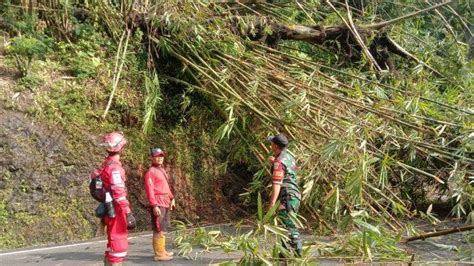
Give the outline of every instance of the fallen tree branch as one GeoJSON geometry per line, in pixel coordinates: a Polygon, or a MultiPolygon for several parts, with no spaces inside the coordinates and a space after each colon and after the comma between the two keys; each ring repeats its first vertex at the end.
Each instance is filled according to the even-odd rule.
{"type": "MultiPolygon", "coordinates": [[[[396,72],[396,67],[389,54],[393,53],[417,62],[421,64],[439,76],[443,76],[440,73],[408,52],[399,45],[389,39],[378,31],[384,27],[394,23],[446,5],[452,2],[452,0],[420,10],[392,20],[375,24],[359,26],[352,20],[349,3],[345,3],[346,10],[348,14],[347,19],[335,8],[329,0],[325,2],[336,12],[343,22],[342,24],[333,26],[313,25],[312,26],[295,24],[291,25],[272,20],[246,5],[247,2],[231,2],[241,6],[253,12],[256,17],[253,21],[246,21],[247,18],[242,17],[238,15],[229,17],[228,25],[234,34],[256,41],[260,41],[265,43],[271,47],[276,47],[281,40],[293,40],[307,42],[314,45],[320,45],[334,51],[335,54],[343,54],[344,58],[351,62],[360,60],[364,55],[370,66],[374,68],[377,72],[388,70],[392,72],[396,72]]],[[[149,19],[141,16],[133,16],[134,26],[139,25],[142,29],[149,19]]],[[[211,19],[207,22],[211,23],[215,19],[211,19]]]]}
{"type": "MultiPolygon", "coordinates": [[[[371,53],[358,32],[357,28],[352,19],[352,15],[347,0],[345,0],[346,10],[347,8],[348,23],[344,20],[343,20],[351,31],[354,37],[359,44],[361,46],[362,50],[367,57],[368,59],[373,65],[378,72],[382,71],[382,69],[379,65],[375,59],[373,54],[371,53]]],[[[335,8],[333,9],[337,12],[335,8]]],[[[329,0],[328,3],[330,3],[329,0]]],[[[333,7],[332,4],[331,7],[333,7]]]]}
{"type": "Polygon", "coordinates": [[[397,54],[405,56],[413,60],[431,70],[431,71],[439,76],[444,77],[442,74],[432,67],[419,59],[410,53],[392,39],[391,38],[387,36],[388,45],[387,46],[389,49],[389,51],[397,54]]]}
{"type": "Polygon", "coordinates": [[[472,230],[474,230],[474,225],[469,225],[461,227],[457,227],[445,230],[423,234],[420,235],[407,238],[400,242],[405,243],[421,239],[424,239],[439,236],[455,233],[472,230]]]}

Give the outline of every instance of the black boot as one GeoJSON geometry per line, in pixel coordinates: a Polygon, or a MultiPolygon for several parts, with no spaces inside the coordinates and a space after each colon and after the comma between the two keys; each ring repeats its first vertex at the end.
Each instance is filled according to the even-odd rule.
{"type": "Polygon", "coordinates": [[[293,249],[295,257],[300,257],[302,256],[303,248],[301,238],[300,240],[298,236],[298,238],[294,238],[290,239],[290,244],[293,249]]]}

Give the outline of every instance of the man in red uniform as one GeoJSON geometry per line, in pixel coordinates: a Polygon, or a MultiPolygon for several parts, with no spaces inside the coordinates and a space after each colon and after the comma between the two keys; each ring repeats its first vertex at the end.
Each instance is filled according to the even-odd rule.
{"type": "Polygon", "coordinates": [[[101,167],[101,176],[105,190],[110,194],[115,212],[115,217],[104,216],[103,221],[107,227],[107,249],[105,253],[104,265],[121,265],[127,255],[128,247],[128,230],[129,222],[134,219],[131,212],[127,198],[127,192],[125,184],[126,178],[125,171],[120,161],[120,156],[127,141],[122,133],[116,132],[105,134],[101,146],[105,147],[108,155],[101,167]]]}
{"type": "Polygon", "coordinates": [[[150,155],[152,165],[145,174],[145,188],[150,207],[151,217],[153,232],[153,239],[154,259],[157,261],[165,261],[173,259],[173,252],[167,252],[165,248],[166,245],[165,236],[167,229],[169,217],[169,211],[174,209],[175,205],[174,197],[170,189],[168,182],[168,176],[163,166],[163,164],[165,153],[159,148],[153,148],[150,155]]]}

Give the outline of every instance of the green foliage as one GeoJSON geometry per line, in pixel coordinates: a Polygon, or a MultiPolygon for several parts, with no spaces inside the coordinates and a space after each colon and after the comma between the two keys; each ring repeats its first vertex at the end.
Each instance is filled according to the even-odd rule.
{"type": "Polygon", "coordinates": [[[407,261],[409,258],[408,254],[403,250],[397,246],[399,239],[387,235],[385,231],[384,234],[375,229],[367,230],[357,231],[348,235],[344,235],[336,242],[321,250],[323,255],[338,256],[349,256],[355,258],[361,258],[368,261],[398,260],[407,261]]]}
{"type": "Polygon", "coordinates": [[[5,225],[3,224],[7,223],[9,216],[9,214],[6,208],[6,205],[4,201],[3,201],[1,202],[0,203],[0,225],[5,225]]]}
{"type": "Polygon", "coordinates": [[[79,78],[83,79],[92,77],[97,74],[97,69],[101,63],[100,58],[94,56],[93,53],[87,53],[79,51],[74,57],[70,58],[70,63],[71,69],[74,75],[79,78]]]}
{"type": "MultiPolygon", "coordinates": [[[[175,221],[176,229],[176,236],[174,240],[178,248],[180,255],[185,257],[189,259],[196,259],[198,255],[210,251],[208,250],[216,249],[216,246],[223,242],[224,236],[220,230],[214,230],[208,231],[204,228],[201,227],[197,228],[190,228],[184,223],[179,221],[175,221]],[[192,258],[190,255],[195,247],[203,248],[203,250],[195,254],[192,258]]],[[[228,252],[233,249],[224,251],[228,252]]]]}
{"type": "Polygon", "coordinates": [[[39,21],[37,13],[23,12],[21,9],[13,7],[12,6],[11,0],[7,0],[0,4],[0,30],[3,30],[7,32],[12,36],[17,36],[18,33],[25,34],[31,36],[35,36],[40,35],[44,32],[42,32],[37,25],[39,21]]]}
{"type": "Polygon", "coordinates": [[[44,84],[44,80],[40,77],[39,76],[30,74],[19,79],[18,84],[21,88],[25,88],[28,89],[33,90],[39,86],[43,84],[44,84]]]}
{"type": "Polygon", "coordinates": [[[239,222],[235,228],[237,234],[229,233],[223,233],[222,231],[212,229],[209,231],[202,227],[194,228],[189,228],[185,223],[177,221],[175,243],[177,244],[180,254],[190,259],[195,259],[201,254],[211,250],[220,249],[226,252],[232,252],[239,251],[243,253],[239,263],[245,265],[249,264],[256,265],[271,265],[278,261],[280,252],[285,254],[289,260],[297,263],[309,259],[307,251],[305,257],[297,259],[282,246],[281,241],[288,241],[287,231],[277,225],[275,216],[279,203],[277,202],[272,208],[265,212],[260,195],[259,194],[257,205],[257,220],[255,225],[250,227],[246,226],[241,226],[239,222]],[[203,249],[190,257],[189,256],[195,248],[203,249]]]}
{"type": "MultiPolygon", "coordinates": [[[[292,136],[291,149],[297,154],[305,207],[320,214],[323,222],[340,229],[355,230],[327,250],[330,254],[355,254],[369,260],[388,256],[392,258],[405,256],[395,246],[398,239],[376,223],[396,228],[398,217],[411,217],[413,209],[428,203],[428,188],[451,199],[452,215],[473,218],[472,162],[472,112],[473,62],[469,61],[464,17],[473,15],[467,0],[438,10],[448,21],[433,13],[427,13],[387,27],[385,33],[420,60],[415,62],[401,57],[391,56],[397,69],[395,73],[373,72],[367,65],[367,59],[348,60],[341,41],[318,43],[282,40],[265,43],[265,38],[278,38],[277,29],[270,22],[280,25],[342,25],[341,17],[348,18],[346,7],[338,7],[339,16],[323,1],[314,0],[274,4],[263,3],[246,7],[192,2],[157,4],[159,8],[147,20],[147,32],[135,31],[125,62],[125,68],[110,115],[105,123],[90,123],[103,108],[106,90],[91,94],[86,81],[93,78],[109,85],[118,38],[126,28],[136,26],[110,5],[92,6],[91,12],[101,20],[80,23],[71,19],[73,28],[64,34],[70,38],[58,41],[59,59],[79,79],[77,84],[66,82],[38,95],[39,112],[50,119],[100,130],[125,127],[132,140],[130,161],[142,161],[148,144],[159,145],[173,151],[170,159],[192,179],[194,192],[209,201],[217,178],[225,175],[225,171],[217,169],[220,162],[245,164],[252,170],[260,170],[251,182],[248,195],[258,195],[256,227],[251,231],[233,239],[216,232],[208,235],[201,229],[179,240],[181,252],[187,255],[193,245],[244,251],[243,263],[268,262],[276,253],[260,252],[268,247],[258,242],[257,237],[284,237],[283,232],[272,224],[274,209],[264,216],[260,193],[269,182],[264,141],[269,132],[282,131],[292,136]],[[255,39],[259,24],[264,25],[262,38],[255,39]],[[354,210],[365,215],[354,217],[354,210]],[[147,133],[146,139],[136,128],[147,133]]],[[[353,11],[354,23],[364,25],[401,16],[429,4],[417,1],[359,1],[364,12],[353,11]]],[[[18,19],[9,11],[4,13],[17,31],[33,36],[39,22],[36,16],[18,19]]],[[[436,221],[434,214],[417,212],[428,220],[436,221]]],[[[363,40],[368,46],[374,39],[375,33],[363,40]]],[[[64,213],[56,213],[59,220],[68,218],[64,213]]],[[[67,26],[57,24],[53,32],[67,26]]],[[[25,86],[36,85],[26,79],[25,86]]],[[[36,47],[31,43],[25,42],[25,47],[36,47]]],[[[277,243],[272,250],[281,250],[277,243]]]]}
{"type": "MultiPolygon", "coordinates": [[[[254,160],[248,160],[254,169],[268,168],[264,159],[266,151],[261,148],[266,135],[277,130],[287,133],[294,139],[292,149],[300,159],[302,183],[305,187],[304,194],[305,204],[311,209],[321,209],[323,219],[333,220],[341,228],[351,230],[354,222],[361,228],[354,237],[353,247],[360,247],[360,253],[370,260],[374,253],[381,254],[385,251],[393,257],[402,256],[394,246],[397,241],[383,241],[384,230],[371,227],[368,221],[349,218],[349,210],[360,208],[388,224],[392,229],[397,227],[396,217],[411,215],[411,208],[420,208],[428,199],[427,187],[446,193],[456,198],[460,205],[453,205],[455,213],[464,216],[471,202],[465,191],[468,186],[465,177],[472,174],[470,154],[463,153],[465,148],[459,140],[464,138],[470,127],[463,121],[472,120],[472,112],[468,109],[472,98],[467,91],[471,86],[466,69],[471,69],[465,59],[465,45],[458,45],[441,32],[433,15],[425,14],[393,25],[385,31],[394,40],[420,60],[415,63],[403,58],[392,56],[399,74],[375,73],[367,67],[367,60],[348,60],[342,42],[324,43],[316,48],[313,44],[299,41],[280,41],[279,45],[250,41],[257,31],[263,16],[282,25],[298,23],[304,24],[316,19],[305,14],[305,10],[319,10],[322,14],[322,24],[330,26],[341,24],[341,17],[317,1],[307,1],[299,6],[290,4],[284,7],[264,4],[250,7],[231,20],[226,16],[229,11],[226,6],[196,6],[191,4],[169,7],[168,12],[150,19],[157,23],[166,21],[170,36],[152,35],[152,41],[160,50],[155,57],[177,60],[180,71],[159,68],[163,79],[180,84],[190,84],[194,92],[200,92],[210,98],[209,103],[222,120],[214,135],[216,140],[238,146],[245,146],[254,160]],[[455,180],[447,177],[452,170],[464,178],[455,180]],[[213,14],[211,23],[204,22],[208,14],[213,14]]],[[[357,24],[366,25],[379,20],[398,17],[420,8],[421,4],[379,3],[370,2],[362,15],[353,15],[357,24]]],[[[263,171],[251,183],[252,192],[257,192],[269,182],[263,171]]],[[[232,148],[228,158],[241,158],[241,148],[232,148]]],[[[375,32],[363,41],[369,46],[376,36],[375,32]]],[[[265,27],[262,32],[271,36],[276,32],[265,27]]],[[[345,8],[340,8],[341,16],[348,17],[345,8]]],[[[442,14],[453,13],[447,9],[442,14]]]]}
{"type": "Polygon", "coordinates": [[[39,108],[38,108],[37,112],[52,121],[60,122],[64,125],[72,122],[84,125],[93,117],[93,112],[91,109],[91,103],[85,92],[84,93],[85,88],[76,84],[71,84],[67,86],[63,87],[64,83],[59,82],[52,87],[51,90],[42,95],[38,99],[39,108]]]}
{"type": "Polygon", "coordinates": [[[26,77],[30,68],[31,64],[34,59],[42,58],[48,51],[48,46],[42,41],[38,39],[31,37],[17,37],[12,39],[11,44],[8,49],[8,53],[15,58],[17,68],[20,72],[22,77],[26,77]]]}
{"type": "MultiPolygon", "coordinates": [[[[394,234],[389,234],[383,226],[379,225],[374,225],[367,221],[371,218],[366,211],[355,211],[351,213],[351,221],[357,229],[342,235],[336,236],[335,242],[323,244],[322,248],[317,247],[322,256],[346,256],[354,258],[361,258],[368,261],[399,260],[405,261],[409,259],[409,257],[407,253],[397,245],[401,239],[402,233],[394,234]]],[[[373,221],[378,223],[380,221],[373,221]]]]}
{"type": "Polygon", "coordinates": [[[92,77],[97,74],[97,69],[100,65],[101,61],[100,57],[96,56],[96,52],[88,49],[92,49],[87,46],[87,42],[81,42],[80,44],[76,45],[68,43],[60,43],[58,46],[61,55],[63,59],[71,69],[72,74],[80,79],[84,79],[92,77]]]}
{"type": "Polygon", "coordinates": [[[104,58],[108,52],[112,52],[114,46],[111,41],[103,36],[101,32],[97,29],[95,24],[84,23],[86,24],[75,24],[73,35],[73,42],[61,42],[58,44],[59,54],[64,62],[68,65],[73,75],[81,80],[96,77],[99,67],[105,65],[104,58]]]}
{"type": "MultiPolygon", "coordinates": [[[[194,27],[181,19],[181,14],[166,14],[166,18],[173,27],[173,37],[156,39],[156,44],[168,53],[181,61],[183,72],[191,72],[200,90],[215,99],[215,106],[224,121],[216,131],[216,140],[226,140],[233,136],[246,139],[243,143],[258,157],[261,151],[255,151],[263,137],[276,128],[283,129],[295,136],[297,154],[302,157],[304,184],[314,180],[314,170],[318,169],[325,184],[329,184],[320,195],[306,196],[313,199],[312,205],[324,205],[332,214],[342,215],[338,210],[369,204],[375,204],[386,194],[407,194],[419,199],[427,196],[423,189],[425,183],[434,186],[447,182],[437,176],[451,167],[459,160],[458,154],[463,148],[459,145],[447,147],[444,140],[449,139],[454,143],[459,131],[468,130],[461,121],[468,118],[468,113],[460,111],[456,105],[470,99],[463,90],[456,89],[459,85],[455,79],[450,80],[427,73],[426,64],[421,64],[412,72],[413,67],[398,61],[405,77],[404,82],[395,76],[377,77],[363,66],[363,60],[360,67],[348,64],[341,69],[334,66],[334,61],[317,50],[309,48],[307,43],[292,41],[284,42],[274,50],[263,47],[257,43],[249,43],[235,38],[235,34],[229,32],[229,22],[224,18],[209,26],[194,27]],[[437,137],[430,133],[435,128],[444,128],[437,137]],[[246,128],[243,121],[253,120],[259,121],[246,128]],[[323,161],[323,165],[315,167],[314,163],[323,161]],[[318,134],[318,141],[313,141],[314,133],[318,134]],[[336,189],[331,185],[338,180],[336,189]],[[229,43],[234,43],[233,47],[225,46],[229,43]],[[248,49],[241,49],[244,43],[248,49]]],[[[258,12],[276,20],[298,22],[306,20],[304,14],[294,10],[294,6],[284,7],[257,6],[258,12]]],[[[424,32],[412,34],[426,39],[427,44],[443,37],[428,35],[432,31],[430,17],[422,16],[416,20],[424,32]]],[[[240,33],[255,32],[256,26],[250,23],[257,18],[249,13],[238,18],[240,33]]],[[[203,7],[200,11],[189,5],[182,8],[196,22],[204,18],[194,15],[202,11],[219,13],[223,10],[203,7]]],[[[386,4],[380,6],[369,4],[376,14],[384,5],[393,17],[409,12],[410,8],[402,9],[386,4]]],[[[390,202],[399,215],[408,214],[404,197],[397,197],[390,202]]],[[[412,37],[395,33],[414,25],[393,26],[394,39],[402,43],[412,37]]],[[[333,13],[326,16],[328,25],[336,24],[340,19],[333,13]]],[[[359,23],[369,22],[374,13],[361,17],[359,23]]],[[[450,46],[458,53],[467,53],[462,47],[450,46]]],[[[472,161],[463,161],[461,168],[465,170],[472,161]]],[[[441,64],[444,60],[443,55],[435,60],[441,64]]],[[[451,66],[459,70],[465,63],[451,66]]],[[[461,73],[444,73],[455,77],[461,73]]],[[[308,9],[318,3],[307,4],[308,9]]],[[[311,188],[306,193],[315,193],[311,188]]],[[[429,62],[428,58],[421,57],[424,61],[429,62]]],[[[459,206],[469,205],[466,201],[459,206]]],[[[424,46],[418,40],[417,45],[424,46]]]]}
{"type": "Polygon", "coordinates": [[[472,261],[474,257],[474,232],[470,231],[472,232],[470,232],[463,234],[463,237],[466,242],[469,245],[465,248],[461,248],[459,251],[459,253],[461,257],[461,261],[472,261]]]}
{"type": "Polygon", "coordinates": [[[145,115],[144,113],[143,129],[144,133],[150,133],[154,122],[156,118],[156,110],[162,99],[161,97],[160,86],[158,75],[154,74],[150,77],[144,73],[145,81],[145,86],[146,98],[144,103],[145,115]]]}

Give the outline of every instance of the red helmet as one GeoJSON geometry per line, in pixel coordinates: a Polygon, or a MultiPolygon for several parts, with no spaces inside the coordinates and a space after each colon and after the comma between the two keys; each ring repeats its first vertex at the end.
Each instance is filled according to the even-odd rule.
{"type": "Polygon", "coordinates": [[[103,138],[103,142],[99,145],[105,147],[105,149],[109,152],[120,152],[123,148],[126,145],[127,141],[124,136],[123,133],[119,132],[113,132],[106,134],[103,138]]]}
{"type": "Polygon", "coordinates": [[[152,148],[150,151],[150,156],[154,157],[161,156],[165,156],[165,153],[159,148],[152,148]]]}

